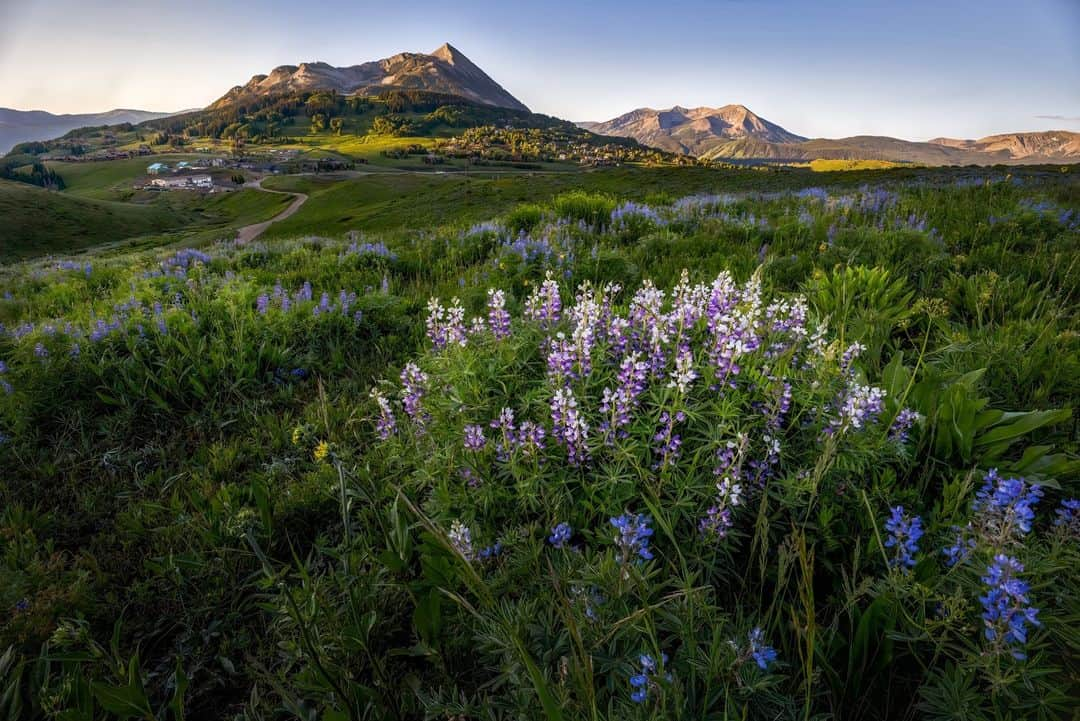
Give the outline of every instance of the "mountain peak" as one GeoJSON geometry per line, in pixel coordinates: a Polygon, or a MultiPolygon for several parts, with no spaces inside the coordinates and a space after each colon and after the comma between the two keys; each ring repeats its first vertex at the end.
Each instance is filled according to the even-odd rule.
{"type": "Polygon", "coordinates": [[[448,42],[447,42],[429,54],[452,65],[459,60],[464,60],[468,63],[468,59],[457,49],[448,42]]]}
{"type": "Polygon", "coordinates": [[[430,54],[404,52],[379,60],[346,67],[335,67],[323,62],[306,62],[299,65],[282,65],[274,69],[270,75],[256,75],[246,85],[235,88],[208,107],[214,109],[261,96],[319,90],[334,91],[344,95],[373,94],[393,89],[413,89],[458,96],[470,102],[528,112],[528,108],[499,85],[451,44],[445,43],[430,54]]]}

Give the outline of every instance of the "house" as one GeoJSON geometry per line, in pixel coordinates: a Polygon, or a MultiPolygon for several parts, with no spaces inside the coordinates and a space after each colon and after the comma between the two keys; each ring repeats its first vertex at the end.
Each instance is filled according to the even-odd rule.
{"type": "Polygon", "coordinates": [[[188,175],[186,176],[180,176],[164,178],[155,178],[150,181],[150,186],[154,188],[166,190],[173,189],[213,189],[213,181],[211,175],[188,175]]]}
{"type": "Polygon", "coordinates": [[[157,175],[163,172],[169,171],[169,167],[166,163],[156,162],[147,167],[147,174],[152,175],[157,175]]]}

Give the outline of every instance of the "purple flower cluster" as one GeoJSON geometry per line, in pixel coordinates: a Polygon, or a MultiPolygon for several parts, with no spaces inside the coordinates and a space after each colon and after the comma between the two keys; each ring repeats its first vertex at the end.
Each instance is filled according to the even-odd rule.
{"type": "Polygon", "coordinates": [[[469,424],[464,427],[464,449],[474,452],[482,451],[486,445],[487,440],[484,434],[484,429],[482,425],[469,424]]]}
{"type": "Polygon", "coordinates": [[[495,338],[501,340],[509,337],[511,333],[511,318],[506,306],[505,293],[501,290],[489,289],[487,305],[488,309],[488,326],[495,338]]]}
{"type": "Polygon", "coordinates": [[[607,416],[601,425],[607,443],[612,443],[615,435],[622,438],[627,435],[624,429],[631,421],[631,413],[638,404],[640,396],[646,387],[649,367],[645,362],[640,360],[641,356],[639,352],[629,352],[620,362],[617,378],[618,386],[614,389],[604,388],[599,411],[607,416]]]}
{"type": "Polygon", "coordinates": [[[1037,617],[1038,609],[1028,605],[1029,584],[1016,576],[1024,571],[1023,565],[1014,558],[1003,554],[997,554],[981,580],[986,587],[986,593],[978,598],[984,609],[982,616],[985,625],[984,636],[996,646],[1000,644],[1011,646],[1010,654],[1019,661],[1025,659],[1027,654],[1020,647],[1027,643],[1027,627],[1041,625],[1037,617]]]}
{"type": "Polygon", "coordinates": [[[896,416],[889,430],[889,440],[898,444],[903,444],[907,442],[909,438],[909,432],[914,425],[921,417],[920,413],[908,408],[903,408],[896,416]]]}
{"type": "Polygon", "coordinates": [[[654,470],[665,470],[677,460],[681,454],[682,440],[680,434],[675,432],[676,423],[682,423],[687,419],[684,412],[680,410],[673,413],[666,411],[662,412],[659,420],[660,428],[653,438],[654,443],[653,454],[659,458],[654,464],[654,470]]]}
{"type": "Polygon", "coordinates": [[[477,556],[473,548],[471,530],[460,521],[454,521],[448,534],[448,538],[452,547],[464,558],[468,561],[476,560],[477,556]]]}
{"type": "Polygon", "coordinates": [[[837,415],[831,419],[826,433],[840,435],[852,430],[857,431],[875,422],[884,409],[884,399],[887,393],[882,389],[851,381],[837,402],[837,415]]]}
{"type": "Polygon", "coordinates": [[[543,448],[546,435],[546,431],[542,426],[531,421],[523,421],[520,426],[516,426],[514,411],[509,408],[503,408],[497,418],[490,423],[490,427],[498,432],[496,440],[496,459],[502,462],[507,462],[510,458],[512,451],[519,450],[526,456],[536,456],[543,448]]]}
{"type": "Polygon", "coordinates": [[[549,327],[561,321],[562,307],[560,293],[558,284],[549,272],[545,281],[529,295],[526,301],[525,308],[525,317],[530,320],[538,322],[542,327],[549,327]]]}
{"type": "Polygon", "coordinates": [[[372,388],[369,395],[372,400],[376,403],[379,413],[378,417],[375,422],[377,434],[381,440],[386,440],[396,433],[396,420],[389,401],[378,389],[372,388]]]}
{"type": "Polygon", "coordinates": [[[371,255],[387,259],[393,261],[397,261],[397,255],[394,253],[382,242],[372,243],[367,242],[361,243],[353,241],[345,251],[347,255],[371,255]]]}
{"type": "Polygon", "coordinates": [[[452,345],[466,346],[467,340],[464,318],[464,309],[457,298],[453,298],[449,308],[444,308],[436,298],[430,298],[428,305],[428,314],[426,322],[427,334],[437,350],[452,345]]]}
{"type": "Polygon", "coordinates": [[[588,461],[589,456],[588,441],[589,427],[580,410],[572,389],[567,388],[556,390],[551,402],[551,412],[554,438],[567,447],[569,463],[574,466],[582,465],[588,461]]]}
{"type": "Polygon", "coordinates": [[[889,561],[890,567],[907,569],[912,568],[916,565],[915,555],[918,551],[918,542],[924,534],[921,517],[907,514],[902,506],[896,506],[890,509],[890,516],[884,525],[889,534],[884,543],[885,548],[895,549],[889,561]]]}
{"type": "Polygon", "coordinates": [[[645,222],[663,226],[666,222],[655,209],[647,205],[631,201],[627,201],[613,209],[610,216],[610,224],[612,228],[617,229],[624,228],[632,224],[645,222]]]}
{"type": "Polygon", "coordinates": [[[407,415],[411,418],[418,428],[423,428],[427,420],[427,416],[422,407],[422,399],[426,392],[428,377],[415,363],[410,362],[406,364],[400,376],[403,387],[403,407],[407,415]]]}
{"type": "Polygon", "coordinates": [[[742,476],[741,468],[744,456],[750,439],[744,434],[739,434],[736,441],[729,441],[717,451],[718,463],[713,473],[720,478],[716,483],[717,495],[713,505],[709,508],[699,524],[699,529],[703,534],[712,535],[719,539],[725,537],[734,523],[732,516],[733,510],[741,504],[742,496],[742,487],[739,481],[742,476]]]}

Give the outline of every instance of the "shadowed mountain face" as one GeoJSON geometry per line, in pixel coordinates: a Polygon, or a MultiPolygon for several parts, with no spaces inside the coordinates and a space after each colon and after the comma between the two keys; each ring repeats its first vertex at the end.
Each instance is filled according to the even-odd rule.
{"type": "Polygon", "coordinates": [[[273,94],[319,90],[332,90],[345,95],[370,94],[392,89],[419,90],[460,96],[475,103],[524,111],[528,111],[527,107],[510,94],[453,46],[445,44],[431,53],[401,53],[388,58],[347,67],[335,67],[323,62],[303,63],[299,66],[287,65],[276,68],[268,75],[255,75],[245,86],[236,86],[209,107],[214,109],[252,98],[273,94]]]}
{"type": "Polygon", "coordinates": [[[583,122],[578,125],[595,133],[633,138],[644,144],[670,151],[715,160],[772,160],[799,161],[819,159],[883,160],[931,165],[964,165],[971,164],[1080,162],[1080,133],[1057,131],[1000,134],[976,140],[940,138],[925,142],[915,142],[880,136],[858,136],[836,139],[806,139],[758,116],[742,105],[728,105],[720,108],[684,108],[677,106],[667,110],[638,109],[605,122],[583,122]]]}
{"type": "Polygon", "coordinates": [[[44,111],[23,111],[5,108],[0,108],[0,155],[6,153],[15,145],[22,142],[47,140],[61,136],[72,130],[82,127],[131,123],[135,124],[148,120],[166,117],[174,113],[155,112],[127,109],[116,109],[101,113],[55,115],[44,111]]]}

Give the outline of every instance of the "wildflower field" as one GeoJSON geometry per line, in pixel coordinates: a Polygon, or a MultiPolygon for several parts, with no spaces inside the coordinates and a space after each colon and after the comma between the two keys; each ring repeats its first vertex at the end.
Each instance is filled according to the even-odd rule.
{"type": "Polygon", "coordinates": [[[862,185],[804,171],[742,189],[683,195],[665,187],[562,192],[490,217],[434,227],[40,259],[0,268],[0,717],[15,719],[707,719],[1073,719],[1080,701],[1080,323],[1080,181],[1075,169],[876,171],[862,185]]]}

